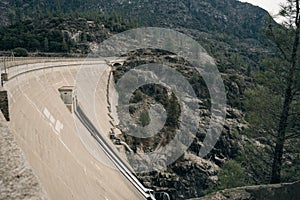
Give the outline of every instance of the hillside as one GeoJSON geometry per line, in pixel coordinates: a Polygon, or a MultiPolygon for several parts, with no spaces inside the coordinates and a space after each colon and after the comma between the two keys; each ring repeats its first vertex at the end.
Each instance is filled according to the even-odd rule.
{"type": "Polygon", "coordinates": [[[88,47],[94,42],[99,43],[109,36],[109,31],[113,33],[120,32],[131,28],[145,26],[156,26],[175,29],[191,36],[200,42],[201,45],[217,60],[219,68],[222,72],[233,69],[244,74],[250,73],[251,69],[259,67],[259,54],[266,51],[266,47],[262,44],[264,40],[261,36],[261,32],[263,25],[263,20],[269,16],[267,12],[260,8],[234,0],[228,0],[224,1],[218,0],[210,1],[206,0],[198,1],[191,0],[187,1],[182,0],[178,1],[174,0],[166,1],[115,1],[98,1],[90,0],[86,1],[78,0],[68,1],[64,0],[52,1],[39,0],[39,1],[9,0],[1,2],[3,10],[1,19],[4,20],[3,25],[11,23],[18,23],[25,20],[22,24],[27,28],[24,29],[18,27],[16,32],[16,25],[7,29],[1,29],[0,34],[1,50],[7,50],[12,49],[18,46],[24,47],[30,51],[48,51],[53,52],[57,51],[69,53],[75,53],[79,48],[81,53],[89,53],[88,47]],[[56,38],[51,41],[54,47],[49,49],[47,43],[51,42],[49,38],[53,34],[56,38]],[[90,26],[88,20],[92,20],[95,24],[93,30],[90,26]],[[17,38],[22,40],[27,37],[25,41],[16,41],[12,38],[13,34],[17,38]],[[61,33],[53,33],[51,31],[60,31],[61,33]],[[74,37],[76,34],[80,36],[78,41],[78,37],[74,37]],[[28,28],[32,30],[28,34],[28,28]]]}
{"type": "Polygon", "coordinates": [[[55,1],[37,0],[32,1],[20,0],[6,0],[1,3],[16,12],[15,19],[20,16],[31,16],[41,15],[46,12],[78,12],[94,10],[100,13],[111,13],[115,12],[120,14],[125,17],[137,17],[141,25],[169,27],[174,28],[183,27],[189,29],[193,29],[201,31],[206,31],[220,32],[236,36],[240,38],[258,38],[260,35],[260,28],[262,25],[262,19],[269,14],[261,8],[234,0],[203,0],[199,1],[193,0],[177,0],[147,1],[135,0],[131,1],[115,0],[110,1],[100,0],[99,1],[93,0],[59,0],[55,1]]]}

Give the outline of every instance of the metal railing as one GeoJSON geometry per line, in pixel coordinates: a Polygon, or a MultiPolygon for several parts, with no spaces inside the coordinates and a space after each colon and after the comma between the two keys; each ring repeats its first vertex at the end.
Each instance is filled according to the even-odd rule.
{"type": "MultiPolygon", "coordinates": [[[[74,112],[75,114],[81,122],[87,129],[100,145],[104,152],[108,157],[120,171],[138,190],[147,200],[170,200],[169,195],[164,192],[156,192],[151,189],[144,187],[142,184],[133,173],[127,166],[119,156],[114,151],[99,132],[77,103],[77,99],[75,99],[74,106],[74,112]]],[[[77,64],[73,63],[62,63],[65,62],[82,61],[82,59],[66,59],[62,58],[53,60],[53,58],[49,58],[43,59],[44,58],[34,59],[27,58],[25,59],[20,59],[19,62],[12,60],[8,63],[6,59],[3,59],[3,66],[4,66],[3,70],[11,71],[11,68],[20,68],[14,72],[8,79],[8,81],[17,77],[24,74],[35,71],[40,70],[51,68],[72,66],[81,65],[81,63],[77,64]],[[38,63],[42,64],[48,62],[49,63],[41,66],[36,66],[35,68],[33,65],[31,69],[28,65],[38,63]],[[60,64],[50,64],[50,63],[61,62],[60,64]],[[27,65],[27,69],[26,67],[21,67],[27,65]]],[[[84,65],[90,65],[88,63],[84,63],[84,65]]],[[[93,61],[91,64],[95,64],[93,61]]],[[[97,59],[94,60],[97,61],[97,59]]]]}
{"type": "MultiPolygon", "coordinates": [[[[154,191],[150,189],[144,187],[136,177],[126,165],[122,160],[114,151],[99,132],[83,111],[80,106],[76,103],[74,103],[74,113],[91,134],[96,140],[98,142],[105,153],[118,169],[138,190],[147,200],[157,200],[154,196],[154,191]]],[[[77,100],[74,101],[77,102],[77,100]]]]}

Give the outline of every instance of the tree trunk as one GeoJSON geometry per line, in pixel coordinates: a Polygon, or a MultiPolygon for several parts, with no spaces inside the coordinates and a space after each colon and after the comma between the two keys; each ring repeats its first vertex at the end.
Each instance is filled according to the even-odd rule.
{"type": "Polygon", "coordinates": [[[300,18],[299,16],[300,12],[299,1],[296,1],[296,11],[295,26],[296,30],[295,31],[295,35],[292,52],[291,57],[291,66],[290,66],[288,75],[287,80],[287,86],[285,90],[285,93],[284,102],[280,118],[277,134],[277,138],[276,142],[274,155],[272,169],[272,173],[271,182],[272,184],[281,182],[281,173],[283,153],[286,131],[288,120],[290,108],[293,98],[293,92],[292,92],[295,81],[296,65],[297,67],[298,61],[297,54],[299,46],[300,23],[300,18]]]}
{"type": "Polygon", "coordinates": [[[276,183],[280,183],[281,179],[281,171],[283,152],[285,140],[285,136],[288,118],[288,114],[290,109],[290,105],[292,101],[293,98],[292,91],[290,83],[288,87],[286,90],[285,99],[283,108],[280,119],[278,130],[277,138],[275,147],[275,151],[273,160],[272,171],[271,183],[273,184],[276,183]]]}

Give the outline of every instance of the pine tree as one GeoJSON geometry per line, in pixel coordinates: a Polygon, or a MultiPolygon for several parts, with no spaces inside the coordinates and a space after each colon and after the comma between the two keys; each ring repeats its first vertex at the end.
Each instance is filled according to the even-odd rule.
{"type": "Polygon", "coordinates": [[[44,42],[44,51],[47,52],[49,51],[49,42],[47,37],[45,37],[44,42]]]}
{"type": "MultiPolygon", "coordinates": [[[[293,103],[298,92],[297,73],[299,73],[299,60],[300,28],[300,0],[288,0],[286,5],[283,6],[280,14],[289,20],[284,24],[284,28],[287,29],[288,35],[289,36],[288,40],[291,41],[290,45],[286,47],[286,43],[281,43],[280,40],[286,36],[284,35],[280,35],[276,36],[273,27],[269,25],[269,33],[279,51],[279,54],[283,60],[286,65],[284,76],[283,78],[285,82],[284,93],[284,100],[281,109],[277,131],[275,149],[273,160],[272,169],[271,183],[279,183],[281,180],[281,174],[283,154],[284,145],[287,138],[292,136],[291,135],[287,136],[289,129],[289,118],[291,114],[293,103]]],[[[292,131],[292,135],[299,134],[299,130],[294,130],[296,131],[292,131]]]]}
{"type": "Polygon", "coordinates": [[[149,126],[150,121],[149,112],[147,110],[143,110],[140,115],[140,122],[143,127],[147,126],[148,124],[149,126]]]}
{"type": "Polygon", "coordinates": [[[267,24],[265,31],[268,38],[272,47],[275,51],[273,55],[266,56],[263,60],[263,65],[264,71],[260,72],[256,79],[260,86],[248,92],[250,97],[248,104],[246,101],[246,106],[248,110],[248,117],[249,121],[258,132],[267,132],[272,138],[270,140],[274,150],[272,157],[270,180],[271,183],[279,183],[282,179],[281,173],[283,166],[284,151],[287,140],[300,136],[300,124],[298,121],[300,114],[299,104],[300,86],[300,57],[299,53],[300,43],[300,11],[299,0],[288,0],[282,5],[282,9],[280,13],[286,20],[280,26],[271,20],[267,24]]]}
{"type": "Polygon", "coordinates": [[[68,50],[68,46],[65,39],[63,39],[63,41],[61,45],[61,48],[62,52],[67,52],[68,50]]]}

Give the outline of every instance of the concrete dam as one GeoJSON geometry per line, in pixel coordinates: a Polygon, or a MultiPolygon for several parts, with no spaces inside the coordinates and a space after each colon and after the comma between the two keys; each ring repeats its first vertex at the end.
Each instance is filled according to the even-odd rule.
{"type": "Polygon", "coordinates": [[[109,85],[111,69],[107,60],[95,59],[86,60],[74,59],[59,59],[57,60],[41,60],[7,66],[5,70],[8,75],[2,89],[7,91],[9,109],[9,118],[8,127],[15,137],[16,141],[46,194],[46,199],[86,199],[117,200],[126,199],[130,200],[141,199],[155,199],[151,190],[144,188],[134,176],[128,166],[120,168],[103,146],[99,145],[99,141],[95,140],[88,127],[76,116],[72,105],[66,105],[62,98],[63,95],[67,95],[68,90],[72,91],[78,79],[85,79],[78,93],[81,97],[77,102],[94,128],[98,133],[111,152],[121,159],[121,163],[126,164],[124,157],[109,138],[109,132],[114,126],[113,114],[109,106],[114,104],[114,98],[109,96],[108,92],[113,86],[109,85]],[[79,69],[84,65],[95,71],[95,77],[82,73],[78,76],[79,69]],[[89,100],[90,92],[94,92],[94,106],[89,100]],[[90,91],[89,86],[96,83],[96,91],[90,91]]]}

